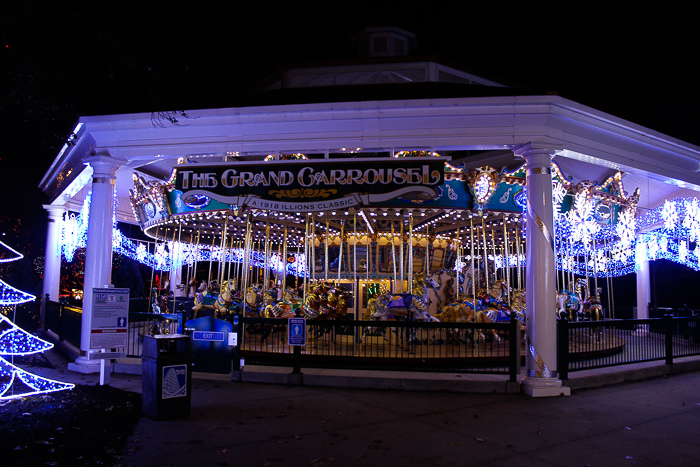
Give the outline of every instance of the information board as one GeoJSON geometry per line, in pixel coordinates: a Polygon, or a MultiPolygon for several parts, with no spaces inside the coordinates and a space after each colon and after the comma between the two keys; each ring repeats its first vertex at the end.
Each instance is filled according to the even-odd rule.
{"type": "Polygon", "coordinates": [[[123,288],[93,288],[90,345],[90,350],[122,348],[127,346],[128,315],[129,301],[129,289],[123,288]]]}
{"type": "Polygon", "coordinates": [[[306,318],[288,318],[288,341],[289,345],[296,346],[306,346],[306,318]]]}

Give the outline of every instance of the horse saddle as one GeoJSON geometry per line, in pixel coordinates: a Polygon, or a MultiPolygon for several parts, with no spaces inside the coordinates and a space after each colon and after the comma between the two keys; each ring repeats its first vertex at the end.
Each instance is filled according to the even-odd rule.
{"type": "Polygon", "coordinates": [[[387,306],[389,308],[407,308],[411,305],[413,298],[413,294],[394,294],[391,298],[387,306]]]}

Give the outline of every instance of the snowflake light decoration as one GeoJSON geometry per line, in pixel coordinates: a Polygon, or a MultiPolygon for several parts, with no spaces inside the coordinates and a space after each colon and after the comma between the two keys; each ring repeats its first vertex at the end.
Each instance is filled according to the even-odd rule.
{"type": "Polygon", "coordinates": [[[664,221],[664,227],[669,230],[674,230],[679,217],[676,207],[676,203],[666,200],[661,211],[661,214],[664,221]]]}

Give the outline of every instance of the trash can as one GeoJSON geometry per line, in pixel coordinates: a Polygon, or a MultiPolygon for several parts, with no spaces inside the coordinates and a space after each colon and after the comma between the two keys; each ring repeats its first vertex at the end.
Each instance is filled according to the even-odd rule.
{"type": "Polygon", "coordinates": [[[148,417],[157,420],[162,420],[178,418],[189,416],[191,405],[191,384],[192,358],[191,337],[179,334],[165,334],[167,335],[144,336],[142,357],[142,412],[148,417]]]}

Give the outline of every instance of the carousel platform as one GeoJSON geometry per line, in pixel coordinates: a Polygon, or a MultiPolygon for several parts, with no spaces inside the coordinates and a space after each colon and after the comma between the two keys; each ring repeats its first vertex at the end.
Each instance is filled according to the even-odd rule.
{"type": "MultiPolygon", "coordinates": [[[[319,369],[313,368],[303,369],[300,375],[291,375],[289,367],[250,366],[232,375],[232,381],[326,387],[340,387],[416,391],[517,394],[521,392],[520,379],[525,376],[524,368],[518,378],[518,382],[509,382],[507,375],[378,371],[364,370],[319,369]]],[[[667,365],[662,361],[647,362],[572,372],[562,384],[573,390],[578,390],[661,377],[674,374],[700,371],[700,356],[675,359],[673,365],[667,365]]],[[[204,378],[206,375],[194,375],[204,378]]]]}

